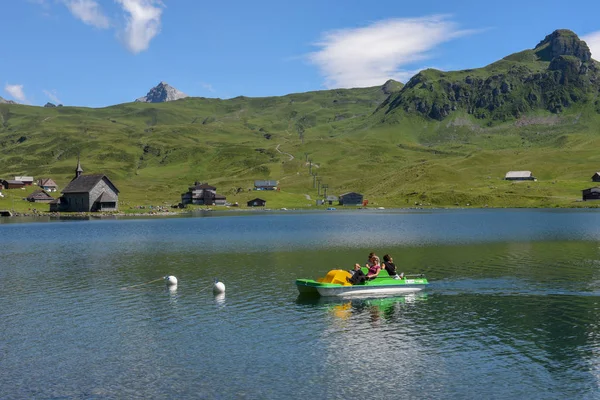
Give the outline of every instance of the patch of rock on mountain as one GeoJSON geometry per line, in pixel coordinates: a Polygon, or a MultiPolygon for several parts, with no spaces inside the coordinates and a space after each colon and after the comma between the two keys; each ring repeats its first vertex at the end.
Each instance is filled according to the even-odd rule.
{"type": "Polygon", "coordinates": [[[555,114],[550,116],[540,116],[526,117],[522,117],[515,121],[515,126],[520,127],[532,125],[547,125],[551,126],[556,125],[561,123],[561,118],[555,114]]]}

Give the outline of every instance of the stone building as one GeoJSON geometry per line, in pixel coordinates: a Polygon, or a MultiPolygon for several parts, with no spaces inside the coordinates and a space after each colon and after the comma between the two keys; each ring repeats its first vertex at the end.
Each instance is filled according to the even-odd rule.
{"type": "Polygon", "coordinates": [[[62,191],[62,196],[50,204],[50,211],[77,212],[118,211],[118,197],[119,191],[106,175],[102,174],[84,175],[79,160],[78,163],[75,177],[62,191]]]}

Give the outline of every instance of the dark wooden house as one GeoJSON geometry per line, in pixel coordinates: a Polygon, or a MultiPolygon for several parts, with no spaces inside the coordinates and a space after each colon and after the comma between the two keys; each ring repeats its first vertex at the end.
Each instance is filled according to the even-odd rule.
{"type": "Polygon", "coordinates": [[[594,188],[590,188],[582,190],[582,197],[583,201],[592,200],[600,200],[600,187],[592,187],[594,188]]]}
{"type": "Polygon", "coordinates": [[[600,172],[595,172],[595,173],[592,177],[592,181],[596,182],[600,182],[600,172]]]}
{"type": "Polygon", "coordinates": [[[14,180],[5,180],[3,181],[2,182],[2,186],[6,189],[19,189],[25,187],[25,185],[22,181],[14,180]]]}
{"type": "Polygon", "coordinates": [[[55,200],[55,199],[43,190],[40,189],[33,192],[27,196],[27,201],[31,202],[48,203],[49,203],[55,200]]]}
{"type": "Polygon", "coordinates": [[[359,193],[353,192],[349,192],[343,194],[339,196],[339,205],[349,206],[353,206],[362,205],[363,203],[363,195],[359,193]]]}
{"type": "Polygon", "coordinates": [[[247,202],[247,206],[250,207],[264,207],[266,204],[266,200],[260,199],[261,198],[256,198],[247,202]]]}
{"type": "Polygon", "coordinates": [[[84,175],[80,164],[78,160],[75,178],[62,190],[62,196],[56,200],[50,203],[50,211],[81,212],[110,211],[118,211],[118,197],[119,191],[106,175],[102,174],[84,175]]]}
{"type": "Polygon", "coordinates": [[[211,205],[226,205],[226,197],[222,195],[216,193],[216,187],[210,185],[206,183],[195,182],[193,187],[189,187],[189,191],[181,195],[182,200],[182,204],[211,205]]]}
{"type": "Polygon", "coordinates": [[[29,176],[15,176],[14,180],[23,182],[25,186],[29,186],[33,185],[34,179],[33,177],[29,176]]]}

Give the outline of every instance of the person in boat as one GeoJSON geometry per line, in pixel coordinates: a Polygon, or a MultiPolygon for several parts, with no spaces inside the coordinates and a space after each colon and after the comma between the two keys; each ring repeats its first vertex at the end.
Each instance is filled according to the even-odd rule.
{"type": "Polygon", "coordinates": [[[367,263],[366,267],[369,268],[374,265],[373,258],[378,256],[373,252],[370,252],[368,256],[367,263]]]}
{"type": "Polygon", "coordinates": [[[404,272],[400,275],[398,275],[396,267],[394,262],[393,261],[393,257],[386,253],[383,257],[385,270],[388,272],[389,276],[394,278],[395,279],[402,279],[404,275],[404,272]]]}
{"type": "Polygon", "coordinates": [[[352,277],[348,278],[348,282],[354,285],[359,284],[364,282],[368,279],[362,270],[361,267],[358,263],[356,263],[353,270],[351,271],[352,277]]]}
{"type": "Polygon", "coordinates": [[[368,267],[367,280],[371,280],[376,278],[379,274],[382,268],[380,264],[380,260],[378,256],[374,255],[371,259],[371,261],[372,265],[366,264],[367,269],[368,267]]]}

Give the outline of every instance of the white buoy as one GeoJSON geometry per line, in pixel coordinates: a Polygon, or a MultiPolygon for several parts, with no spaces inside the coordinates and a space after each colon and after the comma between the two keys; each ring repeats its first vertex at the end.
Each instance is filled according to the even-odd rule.
{"type": "Polygon", "coordinates": [[[215,282],[213,286],[213,292],[216,294],[224,293],[225,291],[225,287],[224,283],[220,282],[217,280],[215,280],[215,282]]]}
{"type": "Polygon", "coordinates": [[[177,279],[175,276],[169,275],[164,277],[166,284],[170,286],[177,285],[177,279]]]}

